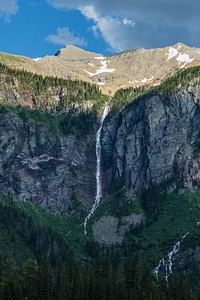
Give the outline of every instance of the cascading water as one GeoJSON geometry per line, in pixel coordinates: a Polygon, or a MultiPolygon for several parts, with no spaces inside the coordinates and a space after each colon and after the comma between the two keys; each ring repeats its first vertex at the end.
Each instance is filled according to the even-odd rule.
{"type": "Polygon", "coordinates": [[[101,176],[101,133],[104,121],[109,111],[109,107],[110,108],[108,104],[107,103],[104,109],[103,114],[100,121],[100,126],[96,134],[96,162],[97,160],[96,169],[96,194],[95,201],[89,213],[85,219],[84,224],[84,233],[86,236],[87,232],[87,223],[88,221],[94,213],[98,206],[99,206],[100,200],[102,196],[101,176]]]}
{"type": "Polygon", "coordinates": [[[158,266],[156,266],[154,270],[157,279],[158,281],[158,275],[160,271],[161,268],[163,268],[165,272],[165,277],[166,281],[168,281],[168,277],[172,274],[172,270],[173,264],[172,260],[174,255],[180,250],[181,243],[185,237],[190,233],[188,231],[182,238],[181,240],[176,243],[173,247],[172,251],[169,252],[168,255],[166,259],[162,258],[159,262],[158,266]]]}

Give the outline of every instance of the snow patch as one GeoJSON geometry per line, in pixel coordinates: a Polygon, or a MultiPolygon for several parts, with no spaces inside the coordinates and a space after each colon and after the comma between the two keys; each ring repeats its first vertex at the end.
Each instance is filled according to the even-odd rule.
{"type": "Polygon", "coordinates": [[[168,56],[167,61],[168,61],[174,57],[178,54],[178,50],[174,48],[170,47],[168,53],[167,54],[168,56]]]}
{"type": "Polygon", "coordinates": [[[106,60],[102,57],[97,59],[101,59],[100,64],[101,62],[101,66],[100,68],[96,70],[96,73],[92,73],[85,70],[85,72],[87,72],[90,76],[94,76],[102,73],[111,73],[115,71],[115,69],[109,68],[107,66],[107,62],[108,64],[107,60],[106,60]]]}
{"type": "MultiPolygon", "coordinates": [[[[168,52],[167,54],[168,56],[167,61],[168,61],[176,56],[177,56],[176,59],[179,64],[183,64],[182,65],[181,67],[185,67],[185,65],[193,61],[194,59],[195,58],[190,58],[188,54],[181,54],[177,49],[170,47],[168,52]]],[[[179,45],[178,48],[179,49],[183,46],[179,45]]]]}
{"type": "Polygon", "coordinates": [[[87,64],[91,66],[94,67],[94,64],[92,63],[89,63],[87,64]]]}
{"type": "Polygon", "coordinates": [[[140,82],[136,80],[132,80],[134,81],[128,81],[128,83],[133,84],[140,82]]]}
{"type": "Polygon", "coordinates": [[[33,58],[33,60],[37,62],[38,61],[43,58],[39,57],[36,57],[38,58],[33,58]]]}
{"type": "Polygon", "coordinates": [[[100,57],[95,57],[96,60],[105,60],[106,58],[102,56],[98,56],[100,57]]]}
{"type": "Polygon", "coordinates": [[[178,51],[182,46],[183,45],[178,45],[178,51]]]}
{"type": "Polygon", "coordinates": [[[194,61],[194,59],[189,57],[189,55],[187,54],[183,54],[179,53],[178,57],[176,59],[180,65],[181,63],[183,68],[186,64],[187,64],[193,61],[194,61]]]}
{"type": "Polygon", "coordinates": [[[150,81],[154,79],[154,77],[152,77],[148,79],[146,78],[142,79],[141,82],[142,83],[147,83],[145,82],[150,81]]]}
{"type": "Polygon", "coordinates": [[[154,76],[150,78],[145,78],[140,81],[136,80],[130,81],[127,82],[130,84],[141,83],[145,83],[154,79],[155,77],[154,76]]]}

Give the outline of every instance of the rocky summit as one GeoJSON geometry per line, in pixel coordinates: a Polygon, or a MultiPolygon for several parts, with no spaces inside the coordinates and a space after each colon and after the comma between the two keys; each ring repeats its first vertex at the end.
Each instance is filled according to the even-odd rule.
{"type": "Polygon", "coordinates": [[[78,79],[97,84],[104,93],[112,95],[120,88],[135,87],[146,85],[157,85],[169,76],[171,76],[180,69],[186,68],[200,64],[200,49],[189,47],[181,43],[176,44],[176,45],[164,48],[150,49],[138,49],[126,51],[118,54],[106,56],[99,54],[88,52],[74,46],[67,46],[61,49],[53,56],[48,56],[41,58],[30,59],[30,58],[0,53],[0,61],[5,63],[12,67],[16,67],[42,75],[55,76],[66,79],[78,79]]]}

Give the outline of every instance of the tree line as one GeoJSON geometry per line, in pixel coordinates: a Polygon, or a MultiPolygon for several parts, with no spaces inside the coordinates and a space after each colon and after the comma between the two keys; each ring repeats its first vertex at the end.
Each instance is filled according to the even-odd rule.
{"type": "Polygon", "coordinates": [[[113,269],[108,259],[103,256],[90,263],[84,261],[76,262],[72,260],[68,260],[62,261],[59,257],[53,268],[47,256],[43,256],[38,261],[34,259],[28,259],[22,266],[18,266],[12,257],[8,257],[4,259],[0,260],[0,299],[5,300],[95,300],[164,300],[195,300],[199,299],[200,295],[199,291],[193,286],[192,278],[189,274],[182,277],[170,276],[167,283],[165,278],[156,279],[154,275],[147,265],[141,265],[139,257],[135,256],[126,260],[120,270],[113,269]]]}

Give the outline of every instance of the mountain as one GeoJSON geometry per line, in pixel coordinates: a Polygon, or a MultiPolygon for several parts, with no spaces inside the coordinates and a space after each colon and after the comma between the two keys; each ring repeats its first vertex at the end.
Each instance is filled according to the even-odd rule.
{"type": "Polygon", "coordinates": [[[63,48],[54,56],[47,56],[43,58],[38,58],[34,60],[25,57],[9,55],[0,52],[0,60],[10,66],[15,67],[36,73],[42,75],[55,76],[66,79],[78,79],[97,84],[101,88],[104,93],[113,95],[115,91],[123,87],[136,87],[146,85],[156,85],[179,70],[185,68],[198,65],[200,64],[200,49],[196,48],[191,48],[181,43],[176,44],[176,45],[164,48],[150,49],[139,49],[128,51],[113,55],[107,56],[85,51],[74,46],[67,46],[63,48]]]}
{"type": "MultiPolygon", "coordinates": [[[[43,268],[49,275],[48,262],[41,258],[46,254],[52,267],[51,295],[56,294],[58,276],[71,278],[68,288],[74,292],[68,299],[82,299],[81,293],[85,289],[94,296],[83,296],[93,299],[99,288],[94,284],[101,281],[108,286],[116,284],[120,294],[113,296],[115,292],[108,293],[108,288],[102,287],[101,294],[106,299],[131,299],[127,294],[132,273],[137,279],[131,295],[138,294],[138,299],[149,299],[144,297],[142,285],[145,276],[149,273],[148,281],[155,299],[172,299],[168,287],[177,286],[178,299],[184,299],[180,294],[190,286],[190,290],[194,287],[186,274],[191,273],[193,282],[198,285],[194,293],[198,295],[199,266],[200,176],[199,166],[200,162],[200,73],[198,49],[186,47],[183,43],[162,49],[144,50],[140,49],[106,57],[71,46],[62,49],[53,57],[46,57],[35,61],[31,59],[1,53],[0,74],[0,216],[0,262],[4,267],[4,260],[11,256],[21,266],[27,258],[31,259],[23,270],[26,279],[26,273],[41,277],[43,268]],[[148,264],[151,271],[142,271],[144,264],[148,264]],[[133,274],[125,260],[136,268],[133,274]],[[124,79],[128,87],[119,89],[124,79]],[[67,260],[67,264],[56,262],[59,256],[61,260],[67,260]],[[71,282],[76,282],[78,287],[76,292],[71,282]],[[102,83],[105,78],[105,85],[95,85],[94,82],[102,83]],[[101,276],[107,277],[108,281],[104,282],[101,276]],[[132,255],[136,257],[134,261],[129,260],[132,255]],[[78,262],[78,267],[73,261],[74,257],[78,262]],[[68,265],[71,259],[73,266],[68,265]],[[81,265],[81,273],[77,271],[81,265]]],[[[2,281],[0,287],[0,298],[4,299],[7,290],[17,290],[0,270],[2,281]]],[[[22,290],[26,297],[27,286],[22,290]]],[[[40,299],[38,295],[29,299],[40,299]]]]}

